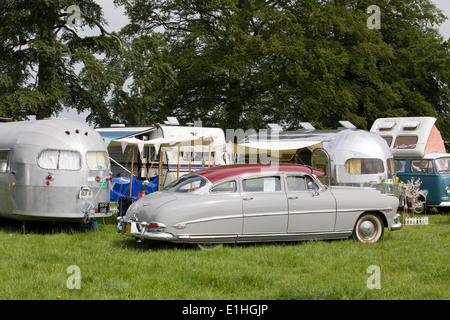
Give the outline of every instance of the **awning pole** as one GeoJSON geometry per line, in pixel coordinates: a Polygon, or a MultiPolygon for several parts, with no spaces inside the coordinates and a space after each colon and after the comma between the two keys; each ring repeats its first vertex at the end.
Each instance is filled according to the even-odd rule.
{"type": "Polygon", "coordinates": [[[191,173],[191,169],[192,153],[192,141],[191,143],[191,147],[189,153],[189,173],[191,173]]]}
{"type": "Polygon", "coordinates": [[[180,144],[178,144],[178,156],[177,171],[177,179],[179,178],[180,168],[180,152],[181,154],[180,148],[180,144]]]}
{"type": "Polygon", "coordinates": [[[159,191],[161,187],[162,171],[162,148],[160,145],[159,150],[159,160],[158,177],[158,189],[159,191]]]}
{"type": "Polygon", "coordinates": [[[130,184],[130,188],[129,195],[131,198],[132,194],[132,184],[133,172],[134,156],[134,146],[132,147],[132,151],[131,168],[130,184]]]}
{"type": "Polygon", "coordinates": [[[211,151],[212,143],[212,139],[210,136],[209,141],[209,145],[208,160],[208,168],[210,168],[211,158],[211,151]]]}

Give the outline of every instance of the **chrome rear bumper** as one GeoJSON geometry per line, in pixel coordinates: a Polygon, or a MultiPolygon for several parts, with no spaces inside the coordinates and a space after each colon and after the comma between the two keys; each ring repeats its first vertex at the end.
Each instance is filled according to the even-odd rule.
{"type": "Polygon", "coordinates": [[[124,235],[134,237],[138,239],[153,240],[171,241],[175,238],[173,234],[164,232],[165,226],[161,224],[158,228],[151,227],[147,222],[125,221],[123,217],[118,217],[117,232],[124,234],[124,235]]]}

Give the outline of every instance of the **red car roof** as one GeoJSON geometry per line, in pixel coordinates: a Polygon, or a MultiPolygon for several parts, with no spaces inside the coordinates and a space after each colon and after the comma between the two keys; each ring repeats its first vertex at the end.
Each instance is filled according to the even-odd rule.
{"type": "Polygon", "coordinates": [[[322,171],[307,166],[296,164],[288,164],[285,163],[281,164],[265,164],[242,164],[219,166],[201,170],[195,171],[195,173],[203,176],[213,183],[223,179],[247,173],[264,172],[300,172],[312,174],[319,176],[325,175],[322,171]]]}

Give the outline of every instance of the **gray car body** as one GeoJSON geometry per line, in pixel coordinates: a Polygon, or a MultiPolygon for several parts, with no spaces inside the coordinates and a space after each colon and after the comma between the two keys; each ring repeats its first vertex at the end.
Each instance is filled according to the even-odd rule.
{"type": "Polygon", "coordinates": [[[392,231],[401,228],[397,213],[399,201],[396,197],[384,194],[373,188],[339,187],[324,187],[314,175],[297,172],[263,172],[244,174],[228,178],[212,183],[208,181],[204,186],[191,193],[180,193],[168,191],[160,191],[149,195],[132,204],[127,211],[125,216],[118,218],[117,231],[138,239],[163,240],[181,243],[228,243],[274,241],[294,241],[320,239],[342,239],[351,236],[357,219],[365,213],[375,213],[380,216],[385,227],[392,231]],[[270,176],[279,175],[281,179],[281,190],[272,192],[243,192],[243,180],[256,177],[270,176]],[[300,191],[288,191],[286,176],[310,177],[314,182],[317,189],[300,191]],[[232,180],[237,182],[236,192],[211,193],[211,190],[221,183],[232,180]],[[156,222],[156,227],[150,228],[149,224],[156,222]]]}

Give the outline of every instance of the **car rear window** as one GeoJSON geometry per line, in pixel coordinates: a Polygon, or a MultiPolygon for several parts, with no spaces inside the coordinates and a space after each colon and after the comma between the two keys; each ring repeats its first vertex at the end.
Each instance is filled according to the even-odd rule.
{"type": "Polygon", "coordinates": [[[234,181],[228,181],[219,184],[211,188],[210,192],[213,193],[231,193],[236,192],[237,188],[236,187],[236,182],[234,181]]]}
{"type": "Polygon", "coordinates": [[[206,185],[207,181],[204,177],[197,175],[193,175],[189,174],[181,177],[176,180],[163,189],[165,191],[176,192],[183,193],[192,192],[206,185]]]}

